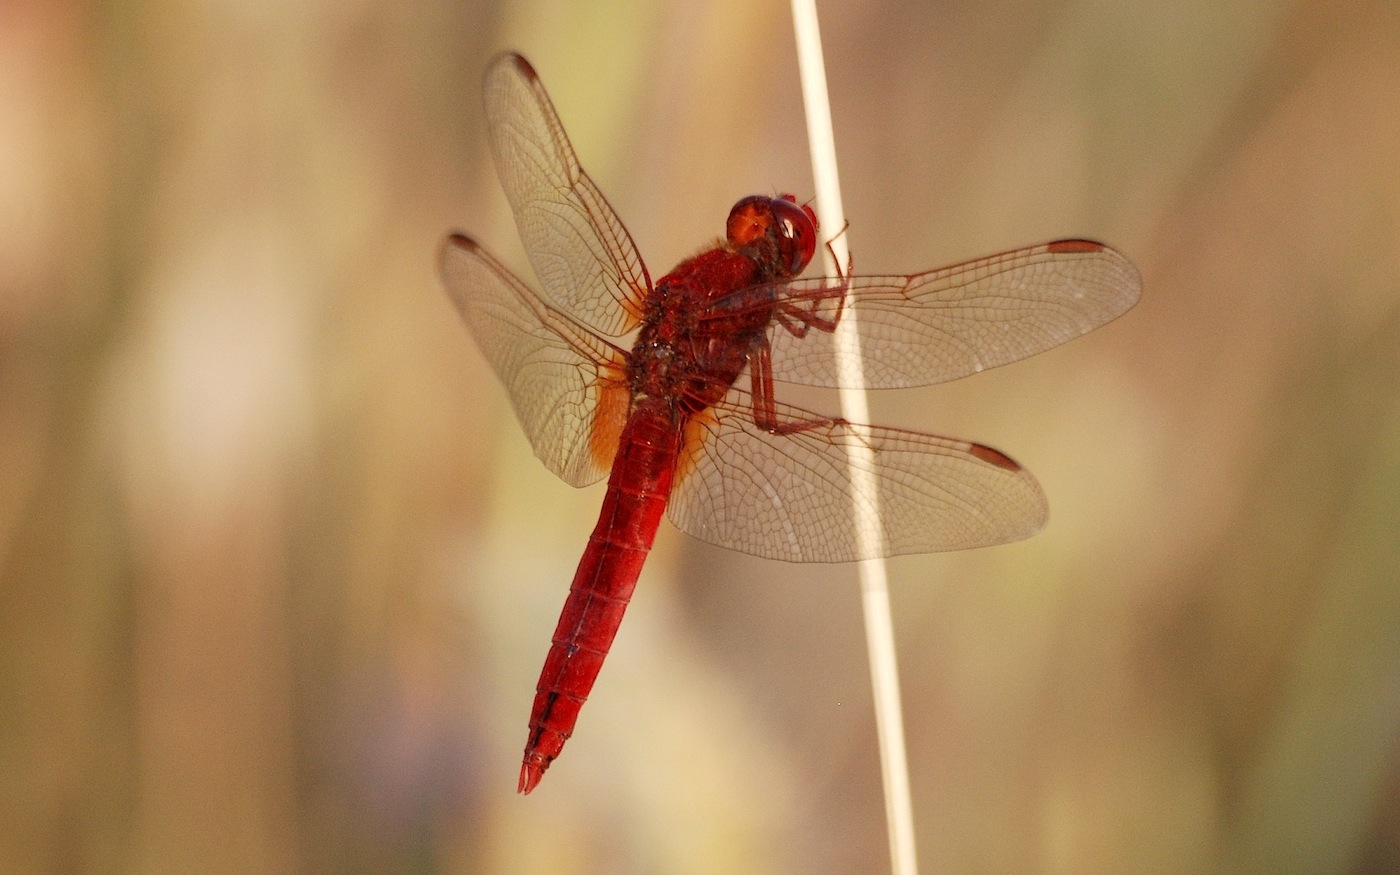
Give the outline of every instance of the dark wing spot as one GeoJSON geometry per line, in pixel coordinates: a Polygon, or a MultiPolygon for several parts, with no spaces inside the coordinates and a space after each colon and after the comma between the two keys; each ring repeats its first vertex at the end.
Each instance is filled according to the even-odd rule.
{"type": "Polygon", "coordinates": [[[990,447],[978,444],[971,444],[969,448],[971,455],[983,461],[1013,472],[1018,472],[1023,469],[1018,463],[1000,451],[990,447]]]}
{"type": "Polygon", "coordinates": [[[1101,251],[1106,248],[1103,244],[1094,241],[1082,239],[1067,239],[1050,242],[1046,245],[1047,251],[1051,253],[1089,253],[1101,251]]]}

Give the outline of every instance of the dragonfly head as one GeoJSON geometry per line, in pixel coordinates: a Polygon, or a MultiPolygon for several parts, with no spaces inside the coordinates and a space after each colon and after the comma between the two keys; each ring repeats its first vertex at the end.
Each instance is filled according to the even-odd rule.
{"type": "Polygon", "coordinates": [[[769,246],[773,247],[772,264],[780,278],[797,276],[805,269],[815,252],[818,223],[811,206],[797,204],[795,195],[786,194],[776,198],[758,195],[743,198],[734,205],[728,218],[726,232],[729,245],[754,255],[761,261],[769,260],[764,249],[769,246]]]}

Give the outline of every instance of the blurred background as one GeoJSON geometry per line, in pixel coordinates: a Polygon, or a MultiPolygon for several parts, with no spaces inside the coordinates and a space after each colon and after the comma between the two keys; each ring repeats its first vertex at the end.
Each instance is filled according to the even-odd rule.
{"type": "MultiPolygon", "coordinates": [[[[479,76],[497,50],[519,48],[540,70],[584,163],[626,221],[656,276],[718,234],[731,202],[750,192],[812,192],[788,11],[781,3],[203,2],[0,1],[0,868],[12,873],[856,873],[889,871],[855,568],[770,563],[705,546],[664,525],[627,620],[573,740],[532,797],[514,794],[534,682],[603,489],[571,490],[540,466],[435,277],[435,247],[449,228],[468,230],[530,276],[485,148],[479,76]]],[[[1094,236],[1131,255],[1145,278],[1142,303],[1122,319],[1057,351],[956,384],[876,395],[874,421],[979,440],[1008,451],[1037,474],[1053,506],[1048,530],[1015,546],[893,560],[891,569],[921,863],[926,873],[1400,872],[1400,10],[1394,2],[1016,2],[1006,3],[828,3],[821,8],[851,243],[858,271],[908,273],[1059,236],[1094,236]]]]}

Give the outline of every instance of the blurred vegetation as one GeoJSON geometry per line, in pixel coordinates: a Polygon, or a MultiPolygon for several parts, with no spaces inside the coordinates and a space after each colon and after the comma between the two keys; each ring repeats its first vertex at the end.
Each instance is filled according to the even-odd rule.
{"type": "MultiPolygon", "coordinates": [[[[448,228],[467,228],[525,271],[482,139],[478,76],[492,53],[515,46],[536,62],[582,158],[627,221],[655,276],[714,236],[731,202],[747,192],[811,191],[786,9],[779,4],[193,3],[8,1],[0,6],[0,859],[6,872],[886,872],[885,836],[853,571],[790,566],[728,554],[664,530],[610,661],[567,752],[528,800],[513,793],[534,679],[601,493],[566,489],[531,458],[505,400],[438,287],[433,251],[448,228]]],[[[1146,279],[1142,304],[1116,324],[1042,358],[948,386],[875,397],[878,421],[985,440],[1027,462],[1051,496],[1051,528],[1024,544],[892,564],[921,859],[927,872],[1392,872],[1400,870],[1400,15],[1395,3],[1023,3],[830,5],[822,10],[852,245],[859,271],[905,273],[1056,236],[1096,236],[1132,255],[1146,279]]]]}

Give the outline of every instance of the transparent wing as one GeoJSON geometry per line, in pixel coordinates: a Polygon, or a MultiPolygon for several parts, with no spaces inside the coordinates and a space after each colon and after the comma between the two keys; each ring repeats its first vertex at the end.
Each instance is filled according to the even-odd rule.
{"type": "Polygon", "coordinates": [[[863,553],[856,527],[864,522],[854,513],[847,447],[852,444],[866,444],[875,452],[874,480],[880,504],[878,519],[883,555],[947,551],[1011,542],[1030,536],[1043,527],[1048,515],[1046,498],[1031,474],[996,450],[976,444],[916,432],[831,421],[786,405],[774,406],[781,421],[820,423],[793,433],[774,435],[756,426],[748,408],[749,394],[736,389],[717,407],[693,421],[687,433],[686,453],[667,512],[676,527],[710,543],[767,558],[797,562],[840,562],[874,557],[863,553]]]}
{"type": "MultiPolygon", "coordinates": [[[[857,317],[866,384],[872,388],[896,388],[948,381],[1025,358],[1064,343],[1114,319],[1137,303],[1141,287],[1140,275],[1129,260],[1104,244],[1083,240],[1061,240],[1002,253],[923,273],[906,276],[855,276],[847,282],[846,312],[857,317]]],[[[776,322],[769,328],[774,379],[817,386],[839,386],[837,355],[833,332],[813,329],[800,338],[776,322]]],[[[836,277],[794,280],[779,294],[788,306],[831,317],[842,281],[836,277]]]]}
{"type": "Polygon", "coordinates": [[[627,410],[628,396],[623,373],[624,353],[557,311],[468,236],[453,233],[441,245],[439,264],[444,285],[478,346],[506,388],[516,414],[536,454],[551,471],[575,487],[594,483],[608,473],[627,410]]]}
{"type": "Polygon", "coordinates": [[[531,65],[521,56],[508,53],[497,57],[487,68],[483,86],[489,138],[496,168],[512,209],[522,241],[546,297],[564,313],[610,337],[621,337],[638,324],[641,303],[651,285],[648,273],[627,230],[599,190],[582,169],[543,86],[531,65]]]}

